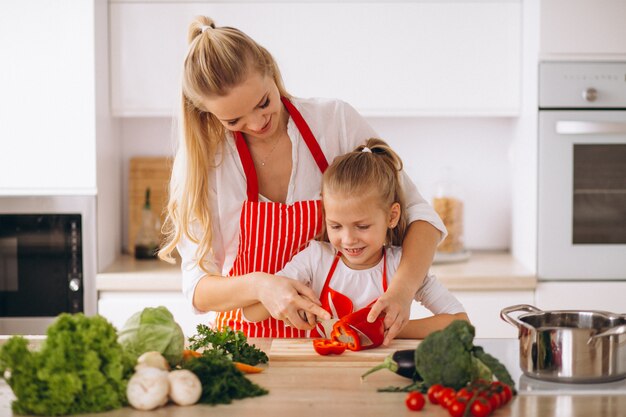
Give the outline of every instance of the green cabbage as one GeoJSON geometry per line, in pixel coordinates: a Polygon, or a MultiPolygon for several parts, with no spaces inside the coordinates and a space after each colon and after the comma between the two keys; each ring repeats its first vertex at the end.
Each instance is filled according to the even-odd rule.
{"type": "Polygon", "coordinates": [[[134,363],[141,354],[151,351],[156,351],[162,353],[172,368],[182,361],[184,345],[184,335],[181,328],[175,321],[172,314],[166,307],[161,306],[153,308],[149,307],[136,313],[127,320],[118,337],[118,341],[123,347],[127,355],[134,363]]]}
{"type": "Polygon", "coordinates": [[[29,351],[27,340],[20,336],[12,336],[0,349],[0,377],[4,377],[17,398],[12,404],[14,414],[43,415],[54,416],[72,414],[99,412],[119,408],[126,404],[126,384],[132,368],[124,363],[122,347],[117,342],[115,328],[102,316],[87,317],[80,313],[75,315],[61,314],[47,330],[47,337],[40,351],[29,351]]]}

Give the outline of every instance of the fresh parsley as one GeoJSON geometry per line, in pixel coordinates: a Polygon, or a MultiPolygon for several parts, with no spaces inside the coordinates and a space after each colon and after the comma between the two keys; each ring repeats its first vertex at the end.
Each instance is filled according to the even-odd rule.
{"type": "Polygon", "coordinates": [[[183,368],[191,371],[198,376],[202,385],[202,394],[200,399],[200,403],[209,404],[227,404],[231,403],[233,399],[239,399],[264,395],[268,393],[267,390],[252,382],[244,376],[242,372],[238,370],[230,359],[224,353],[217,350],[203,351],[202,356],[190,358],[189,360],[183,362],[183,368]]]}
{"type": "Polygon", "coordinates": [[[267,355],[255,346],[248,343],[245,334],[240,331],[235,331],[228,327],[223,330],[214,330],[205,325],[201,324],[196,327],[197,334],[189,338],[189,349],[198,351],[204,349],[205,353],[208,350],[215,350],[230,357],[234,361],[243,363],[254,366],[260,363],[267,363],[268,359],[267,355]]]}

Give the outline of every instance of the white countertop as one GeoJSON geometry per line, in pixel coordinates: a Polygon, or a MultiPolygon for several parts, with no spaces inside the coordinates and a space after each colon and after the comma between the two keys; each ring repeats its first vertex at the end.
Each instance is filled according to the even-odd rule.
{"type": "MultiPolygon", "coordinates": [[[[524,267],[507,252],[479,252],[471,253],[469,260],[462,262],[434,265],[431,270],[450,290],[457,291],[490,290],[534,290],[537,283],[536,275],[529,271],[524,267]]],[[[180,264],[174,265],[158,260],[137,260],[129,255],[122,255],[104,271],[97,274],[96,281],[96,287],[98,291],[181,291],[181,277],[180,264]]]]}

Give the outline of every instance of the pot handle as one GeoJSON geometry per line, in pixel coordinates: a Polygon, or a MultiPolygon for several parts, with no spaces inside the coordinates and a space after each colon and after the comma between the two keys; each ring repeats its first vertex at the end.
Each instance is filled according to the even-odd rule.
{"type": "Polygon", "coordinates": [[[500,313],[500,317],[505,321],[510,324],[518,328],[523,327],[530,329],[535,329],[528,324],[521,321],[516,317],[510,316],[510,313],[518,311],[535,312],[541,312],[543,311],[531,305],[525,304],[518,304],[520,305],[515,305],[502,309],[500,313]]]}
{"type": "Polygon", "coordinates": [[[589,344],[602,337],[617,335],[626,334],[626,325],[620,325],[607,330],[603,332],[590,337],[588,341],[588,345],[589,344]]]}

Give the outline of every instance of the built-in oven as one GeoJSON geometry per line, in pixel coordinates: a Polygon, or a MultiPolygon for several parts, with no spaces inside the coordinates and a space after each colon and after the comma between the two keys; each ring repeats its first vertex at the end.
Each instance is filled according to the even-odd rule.
{"type": "Polygon", "coordinates": [[[44,334],[48,325],[61,313],[83,313],[91,315],[96,313],[95,271],[95,196],[69,196],[53,197],[49,196],[27,197],[0,197],[0,334],[44,334]]]}
{"type": "Polygon", "coordinates": [[[539,65],[538,222],[537,273],[541,280],[574,280],[579,279],[626,280],[626,62],[544,62],[539,65]]]}

